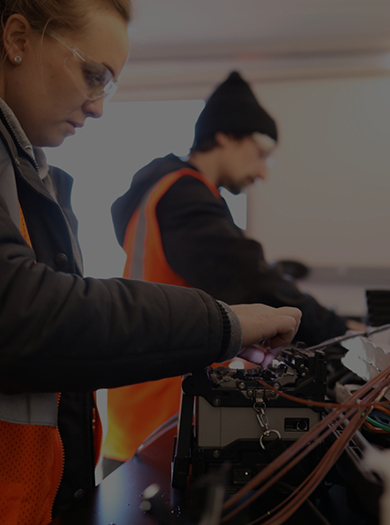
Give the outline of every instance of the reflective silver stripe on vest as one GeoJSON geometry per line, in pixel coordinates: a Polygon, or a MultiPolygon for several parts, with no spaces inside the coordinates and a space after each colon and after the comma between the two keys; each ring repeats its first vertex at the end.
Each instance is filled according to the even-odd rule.
{"type": "Polygon", "coordinates": [[[40,425],[56,427],[58,410],[56,393],[27,393],[12,395],[0,393],[0,420],[12,423],[34,425],[40,425]]]}
{"type": "Polygon", "coordinates": [[[139,280],[143,279],[144,270],[143,265],[146,231],[146,219],[145,210],[147,202],[149,198],[150,194],[154,188],[153,186],[146,194],[143,198],[138,208],[139,212],[139,216],[136,229],[134,245],[133,250],[133,257],[132,264],[130,270],[130,278],[139,280]]]}

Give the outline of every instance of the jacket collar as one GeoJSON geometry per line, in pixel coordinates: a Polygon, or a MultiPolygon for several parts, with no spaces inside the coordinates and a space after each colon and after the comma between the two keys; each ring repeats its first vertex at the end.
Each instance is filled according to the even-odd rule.
{"type": "Polygon", "coordinates": [[[9,129],[17,143],[34,163],[38,169],[39,175],[42,180],[47,176],[49,170],[45,154],[41,148],[33,147],[27,137],[14,113],[4,100],[0,98],[0,110],[7,124],[9,129]]]}

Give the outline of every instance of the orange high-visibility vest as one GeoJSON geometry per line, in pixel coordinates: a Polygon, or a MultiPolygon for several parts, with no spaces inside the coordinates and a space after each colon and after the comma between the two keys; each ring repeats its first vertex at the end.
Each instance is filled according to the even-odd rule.
{"type": "MultiPolygon", "coordinates": [[[[8,417],[0,420],[0,523],[8,525],[47,525],[52,519],[52,508],[62,477],[64,465],[64,456],[63,447],[57,424],[56,406],[53,421],[45,424],[38,424],[35,420],[30,420],[30,414],[26,414],[26,422],[13,422],[12,408],[8,417]]],[[[100,421],[96,409],[94,409],[94,429],[96,433],[95,443],[96,449],[100,450],[101,430],[100,421]]],[[[27,243],[32,247],[30,238],[21,207],[19,205],[20,223],[20,232],[27,243]]],[[[60,393],[53,394],[56,405],[60,402],[60,393]]],[[[18,396],[9,395],[11,406],[18,396]]],[[[51,396],[51,394],[42,394],[42,398],[46,396],[51,396]]]]}
{"type": "MultiPolygon", "coordinates": [[[[125,461],[132,457],[139,446],[154,430],[176,414],[179,408],[181,391],[181,376],[108,390],[107,400],[108,430],[102,451],[105,457],[121,461],[125,461]]],[[[202,181],[218,198],[222,198],[217,187],[197,171],[188,167],[164,176],[145,196],[128,224],[123,244],[127,257],[123,276],[153,282],[192,287],[184,279],[173,271],[165,257],[156,212],[156,207],[161,198],[178,179],[184,176],[192,176],[202,181]]]]}
{"type": "MultiPolygon", "coordinates": [[[[55,425],[49,425],[23,424],[0,420],[0,522],[12,525],[45,525],[51,521],[51,510],[61,479],[63,467],[63,454],[62,445],[58,429],[55,425]]],[[[31,246],[31,242],[21,207],[19,205],[20,219],[20,231],[26,242],[31,246]]]]}

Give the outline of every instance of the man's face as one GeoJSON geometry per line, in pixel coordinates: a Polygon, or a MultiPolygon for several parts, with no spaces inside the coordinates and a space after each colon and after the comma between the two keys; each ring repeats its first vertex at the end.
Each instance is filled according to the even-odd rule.
{"type": "Polygon", "coordinates": [[[270,139],[266,141],[262,140],[259,134],[250,135],[240,140],[235,139],[230,136],[223,134],[218,134],[217,139],[221,149],[220,180],[219,178],[220,185],[234,194],[239,194],[248,186],[252,184],[258,179],[266,180],[268,172],[267,162],[270,155],[273,151],[275,143],[270,139]]]}

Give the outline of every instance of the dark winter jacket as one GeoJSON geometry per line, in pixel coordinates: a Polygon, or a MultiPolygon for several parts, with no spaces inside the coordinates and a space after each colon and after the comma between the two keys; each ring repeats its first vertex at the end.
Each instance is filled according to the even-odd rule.
{"type": "Polygon", "coordinates": [[[77,222],[72,212],[70,202],[71,178],[61,170],[52,168],[44,181],[39,177],[37,164],[24,148],[5,113],[0,110],[0,138],[3,153],[0,166],[0,396],[0,406],[16,394],[62,392],[58,413],[58,424],[65,450],[65,469],[54,512],[58,514],[71,504],[75,497],[94,486],[94,458],[92,428],[92,393],[95,389],[114,387],[181,374],[200,369],[218,360],[225,350],[221,345],[225,326],[220,308],[214,299],[202,291],[119,279],[102,280],[82,277],[81,261],[76,238],[77,222]],[[25,217],[33,248],[29,247],[20,233],[15,212],[18,198],[25,217]],[[13,167],[14,180],[1,181],[5,172],[1,168],[10,161],[13,167]]]}

